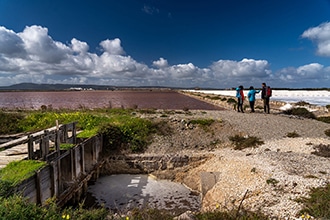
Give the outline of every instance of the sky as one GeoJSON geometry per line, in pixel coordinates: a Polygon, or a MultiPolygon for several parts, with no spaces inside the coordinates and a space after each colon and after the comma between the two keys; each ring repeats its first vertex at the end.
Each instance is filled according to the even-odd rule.
{"type": "Polygon", "coordinates": [[[0,86],[4,86],[26,82],[40,83],[87,84],[122,86],[159,86],[189,88],[193,87],[222,89],[235,87],[239,85],[260,87],[262,82],[277,88],[301,88],[330,87],[330,0],[162,0],[7,0],[0,0],[0,86]]]}

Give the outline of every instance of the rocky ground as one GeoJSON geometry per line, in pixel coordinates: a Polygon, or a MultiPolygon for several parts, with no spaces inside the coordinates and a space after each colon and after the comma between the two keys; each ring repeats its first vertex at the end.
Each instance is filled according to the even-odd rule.
{"type": "MultiPolygon", "coordinates": [[[[329,124],[310,119],[306,119],[280,114],[279,108],[283,103],[272,103],[271,114],[265,114],[260,110],[254,113],[239,113],[233,110],[233,106],[202,97],[197,98],[209,101],[226,109],[222,111],[161,111],[157,114],[142,115],[142,117],[150,117],[156,121],[166,121],[161,127],[165,135],[155,134],[152,143],[145,154],[183,154],[188,155],[207,154],[211,156],[206,162],[183,169],[175,171],[175,179],[193,189],[203,193],[203,199],[202,210],[227,209],[237,208],[241,202],[244,208],[255,211],[259,210],[269,216],[281,219],[294,219],[302,206],[294,200],[306,196],[311,188],[324,186],[330,182],[330,158],[317,154],[319,146],[330,146],[330,139],[324,132],[330,128],[329,124]],[[240,150],[234,150],[234,145],[228,138],[235,135],[256,137],[265,143],[257,147],[240,150]],[[194,119],[211,119],[215,121],[211,126],[203,127],[190,123],[194,119]],[[214,179],[212,184],[203,185],[205,174],[214,179]],[[289,138],[289,133],[296,133],[301,137],[289,138]]],[[[328,115],[328,112],[324,111],[319,115],[328,115]]]]}

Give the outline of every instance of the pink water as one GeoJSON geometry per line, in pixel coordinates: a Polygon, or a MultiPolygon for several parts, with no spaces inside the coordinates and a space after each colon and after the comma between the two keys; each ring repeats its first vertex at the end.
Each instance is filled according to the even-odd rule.
{"type": "Polygon", "coordinates": [[[172,90],[118,90],[114,91],[98,90],[92,91],[69,91],[25,92],[0,92],[0,108],[11,109],[40,109],[42,105],[56,109],[66,108],[67,109],[73,109],[86,108],[91,109],[108,107],[111,108],[133,108],[146,109],[150,108],[161,109],[187,109],[194,110],[192,109],[209,110],[220,110],[219,107],[206,103],[184,95],[172,90]]]}

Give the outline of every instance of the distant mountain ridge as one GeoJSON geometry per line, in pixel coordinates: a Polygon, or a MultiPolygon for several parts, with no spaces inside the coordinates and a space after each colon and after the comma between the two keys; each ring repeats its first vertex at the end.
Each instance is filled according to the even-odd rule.
{"type": "MultiPolygon", "coordinates": [[[[104,85],[82,84],[47,84],[27,83],[21,83],[8,86],[0,86],[0,91],[50,91],[73,90],[91,90],[89,89],[96,90],[105,90],[128,89],[152,89],[150,88],[159,89],[183,89],[204,90],[229,90],[222,88],[206,88],[194,87],[188,88],[180,87],[182,88],[177,87],[155,86],[118,86],[104,85]]],[[[296,89],[290,88],[274,88],[272,89],[285,90],[330,90],[330,88],[294,88],[296,89]]],[[[236,88],[231,88],[234,89],[236,88]]]]}
{"type": "Polygon", "coordinates": [[[67,84],[46,84],[26,83],[18,83],[20,84],[16,84],[8,86],[4,86],[0,87],[0,90],[4,91],[8,91],[27,90],[34,91],[51,90],[55,91],[64,90],[69,90],[73,88],[92,89],[98,90],[100,89],[104,90],[108,89],[110,90],[116,88],[112,86],[91,85],[87,85],[67,84]]]}

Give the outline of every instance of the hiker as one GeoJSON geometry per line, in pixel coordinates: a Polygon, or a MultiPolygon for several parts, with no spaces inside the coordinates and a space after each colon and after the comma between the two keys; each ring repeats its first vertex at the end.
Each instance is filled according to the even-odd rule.
{"type": "Polygon", "coordinates": [[[267,88],[266,83],[262,83],[262,88],[261,97],[263,100],[264,108],[264,112],[269,114],[270,112],[270,104],[269,106],[270,97],[272,96],[272,92],[270,87],[268,86],[267,88]]]}
{"type": "Polygon", "coordinates": [[[250,111],[251,113],[256,111],[254,109],[255,101],[255,97],[256,93],[258,93],[261,91],[259,90],[255,90],[253,86],[250,86],[248,94],[249,103],[251,111],[250,111]]]}
{"type": "Polygon", "coordinates": [[[238,107],[237,111],[240,112],[244,113],[243,108],[244,96],[243,87],[241,84],[237,89],[236,87],[236,91],[237,103],[238,101],[237,105],[238,107]]]}

